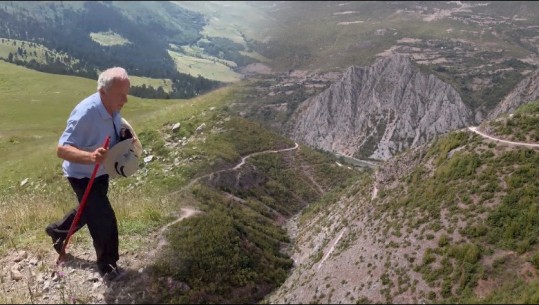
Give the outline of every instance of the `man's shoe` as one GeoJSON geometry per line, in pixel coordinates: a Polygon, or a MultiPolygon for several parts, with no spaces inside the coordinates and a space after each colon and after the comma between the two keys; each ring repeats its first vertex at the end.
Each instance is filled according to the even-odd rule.
{"type": "Polygon", "coordinates": [[[56,236],[54,232],[51,228],[47,227],[45,231],[52,239],[54,249],[59,255],[61,251],[63,246],[64,240],[62,237],[56,237],[56,236]]]}
{"type": "Polygon", "coordinates": [[[110,282],[118,280],[124,277],[126,274],[125,270],[122,269],[122,268],[115,266],[117,267],[113,267],[110,271],[102,273],[100,272],[102,275],[103,281],[106,282],[110,282]]]}

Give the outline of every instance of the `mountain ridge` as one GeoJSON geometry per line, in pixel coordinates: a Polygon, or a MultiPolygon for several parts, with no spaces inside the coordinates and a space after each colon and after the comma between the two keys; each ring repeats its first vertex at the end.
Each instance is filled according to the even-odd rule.
{"type": "Polygon", "coordinates": [[[356,156],[359,152],[361,157],[386,160],[399,151],[425,142],[437,135],[448,131],[461,128],[474,123],[472,112],[462,101],[458,93],[449,85],[432,75],[425,75],[413,66],[410,57],[396,54],[379,60],[369,67],[352,67],[347,69],[342,78],[320,94],[307,100],[300,105],[288,123],[288,129],[292,138],[322,149],[350,156],[356,156]]]}
{"type": "MultiPolygon", "coordinates": [[[[297,223],[292,256],[296,262],[292,273],[283,286],[268,296],[268,303],[441,303],[514,302],[537,302],[536,288],[539,284],[538,264],[539,250],[535,236],[539,215],[536,210],[539,188],[536,178],[539,147],[521,147],[483,137],[467,129],[461,129],[439,136],[436,140],[407,150],[381,164],[372,176],[358,180],[342,192],[338,199],[329,203],[323,210],[307,211],[297,223]]],[[[539,114],[536,110],[522,115],[532,118],[539,114]]],[[[533,134],[538,130],[536,126],[527,132],[533,134]]],[[[539,100],[530,104],[537,106],[539,100]]]]}
{"type": "Polygon", "coordinates": [[[517,109],[521,105],[535,100],[539,98],[539,68],[534,71],[528,76],[517,84],[517,86],[498,104],[496,108],[491,111],[488,115],[488,119],[493,119],[498,116],[504,113],[510,113],[517,109]]]}

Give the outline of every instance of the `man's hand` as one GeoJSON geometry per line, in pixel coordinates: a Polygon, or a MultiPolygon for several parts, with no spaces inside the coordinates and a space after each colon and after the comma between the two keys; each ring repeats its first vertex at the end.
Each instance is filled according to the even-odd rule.
{"type": "Polygon", "coordinates": [[[97,163],[101,164],[105,160],[107,155],[108,149],[102,148],[104,147],[100,147],[91,153],[91,159],[93,163],[97,163]]]}
{"type": "Polygon", "coordinates": [[[74,163],[85,164],[99,164],[103,163],[106,158],[108,150],[102,147],[97,148],[93,151],[86,151],[70,145],[59,145],[57,148],[57,156],[63,159],[74,163]]]}

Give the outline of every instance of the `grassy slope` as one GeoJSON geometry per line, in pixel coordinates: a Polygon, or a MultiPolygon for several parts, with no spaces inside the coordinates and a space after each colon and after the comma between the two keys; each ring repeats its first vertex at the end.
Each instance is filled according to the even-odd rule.
{"type": "MultiPolygon", "coordinates": [[[[422,221],[426,222],[425,231],[428,240],[430,231],[438,245],[426,252],[415,270],[421,272],[431,287],[440,287],[436,299],[452,302],[483,302],[534,303],[539,300],[535,291],[538,281],[537,274],[539,253],[537,245],[539,196],[538,171],[539,154],[538,150],[500,145],[482,139],[475,135],[469,136],[464,133],[452,133],[433,144],[420,164],[432,164],[435,168],[429,169],[420,165],[402,180],[403,189],[389,192],[383,202],[388,204],[387,215],[399,210],[406,215],[424,215],[423,219],[415,223],[410,218],[409,227],[418,226],[422,221]],[[475,295],[480,282],[486,289],[481,292],[482,298],[475,295]],[[453,232],[459,232],[461,240],[450,237],[453,232]],[[487,282],[495,282],[494,286],[488,287],[487,282]]],[[[539,130],[536,122],[539,102],[521,106],[521,116],[512,118],[514,128],[528,135],[523,137],[532,141],[539,130]]],[[[388,229],[396,225],[388,223],[388,229]]]]}
{"type": "MultiPolygon", "coordinates": [[[[218,2],[212,3],[183,1],[185,2],[173,2],[184,8],[205,14],[207,18],[208,23],[201,32],[202,35],[213,37],[222,37],[227,38],[237,43],[246,45],[242,34],[249,35],[255,35],[257,31],[252,31],[259,19],[263,19],[259,12],[248,3],[228,2],[218,2]]],[[[226,60],[211,57],[208,55],[192,57],[189,53],[185,54],[176,53],[173,48],[168,52],[176,63],[177,70],[182,73],[186,73],[196,77],[200,74],[202,76],[209,79],[225,82],[234,82],[240,79],[240,75],[231,69],[237,64],[225,65],[221,64],[226,60]]],[[[182,24],[175,19],[170,17],[168,13],[160,6],[152,5],[150,10],[146,6],[151,4],[126,5],[119,3],[114,4],[125,10],[125,12],[131,19],[146,19],[150,20],[163,18],[157,22],[164,22],[172,28],[176,27],[182,29],[182,24]],[[148,16],[147,10],[153,12],[148,16]]],[[[255,57],[260,55],[255,52],[249,54],[255,57]]]]}
{"type": "Polygon", "coordinates": [[[194,1],[172,1],[180,6],[190,10],[196,11],[208,16],[209,20],[208,24],[204,28],[202,34],[211,37],[222,37],[227,38],[237,43],[245,44],[245,40],[242,36],[242,33],[251,38],[261,40],[264,38],[259,36],[258,25],[268,18],[267,12],[257,9],[255,4],[247,2],[229,1],[222,1],[210,3],[194,1]]]}
{"type": "Polygon", "coordinates": [[[129,40],[128,40],[124,38],[120,35],[111,31],[106,32],[90,33],[90,36],[93,40],[101,45],[106,46],[124,45],[125,44],[130,43],[129,40]]]}
{"type": "MultiPolygon", "coordinates": [[[[185,282],[191,287],[190,293],[184,294],[180,291],[163,291],[153,296],[155,301],[185,301],[196,302],[234,300],[254,303],[283,281],[291,262],[281,251],[281,246],[288,241],[286,235],[278,223],[321,195],[313,183],[312,178],[327,192],[346,181],[337,177],[354,177],[357,172],[337,166],[332,158],[306,148],[294,154],[272,154],[253,157],[247,163],[245,177],[264,178],[250,187],[236,189],[226,184],[229,179],[206,181],[185,192],[177,192],[194,178],[236,164],[243,155],[259,151],[293,147],[293,142],[268,131],[257,124],[234,116],[239,110],[229,106],[241,93],[241,87],[231,86],[191,100],[146,100],[131,98],[122,112],[136,130],[145,150],[155,158],[151,163],[141,165],[141,169],[132,177],[112,181],[109,194],[119,220],[120,239],[125,250],[137,251],[150,231],[170,221],[181,205],[189,205],[206,212],[198,218],[188,222],[187,227],[194,228],[195,232],[207,232],[194,239],[184,236],[172,236],[172,249],[188,246],[181,258],[164,252],[156,267],[156,276],[164,274],[185,282]],[[210,263],[209,268],[184,270],[185,263],[205,257],[199,251],[212,255],[220,262],[210,263]],[[235,240],[242,240],[241,244],[217,243],[212,234],[219,236],[224,232],[235,240]],[[224,191],[245,200],[245,205],[228,199],[224,191]],[[180,132],[173,134],[170,127],[175,122],[181,123],[180,132]],[[229,277],[214,283],[216,272],[224,275],[224,269],[229,277]],[[223,230],[213,231],[206,226],[213,223],[220,224],[223,230]],[[203,122],[207,128],[202,132],[195,131],[203,122]],[[169,145],[180,141],[186,144],[174,148],[169,145]],[[240,262],[250,261],[248,268],[240,262]],[[235,208],[226,210],[224,203],[235,208]]],[[[42,73],[0,62],[1,97],[2,118],[0,132],[0,151],[4,156],[0,166],[0,220],[5,229],[0,234],[0,253],[14,246],[32,251],[46,251],[50,246],[50,239],[41,231],[49,222],[60,217],[73,206],[75,199],[68,185],[61,176],[60,161],[53,152],[70,111],[80,99],[95,91],[95,80],[42,73]],[[23,185],[19,184],[26,177],[29,181],[23,185]]],[[[89,242],[90,236],[82,232],[74,237],[74,242],[89,242]]]]}
{"type": "MultiPolygon", "coordinates": [[[[7,60],[10,53],[17,54],[18,48],[25,49],[27,53],[26,57],[22,57],[18,55],[13,59],[21,60],[27,62],[31,61],[32,59],[39,63],[43,64],[46,63],[45,53],[48,53],[50,57],[55,59],[59,58],[62,62],[67,55],[63,54],[50,50],[42,45],[34,43],[35,46],[30,46],[29,42],[26,42],[19,40],[4,38],[0,38],[0,58],[7,60]]],[[[79,61],[75,59],[72,59],[74,63],[79,61]]]]}
{"type": "Polygon", "coordinates": [[[224,82],[234,82],[240,79],[241,75],[235,72],[229,67],[219,61],[215,61],[210,59],[194,57],[169,50],[168,52],[175,62],[177,70],[195,77],[200,76],[213,80],[224,82]]]}
{"type": "MultiPolygon", "coordinates": [[[[36,238],[40,239],[43,226],[52,219],[60,217],[74,202],[71,193],[62,177],[61,170],[61,160],[56,157],[55,150],[59,136],[65,127],[65,123],[70,112],[79,101],[96,90],[96,81],[77,77],[57,75],[38,72],[0,61],[0,107],[2,111],[0,115],[0,153],[4,156],[0,164],[0,208],[3,216],[2,221],[9,229],[5,230],[0,237],[2,250],[7,246],[11,246],[8,240],[12,239],[25,244],[36,238]],[[19,183],[28,177],[28,183],[23,186],[19,183]],[[16,217],[7,217],[12,214],[16,217]]],[[[149,114],[164,107],[181,101],[146,100],[130,97],[128,104],[124,107],[123,114],[137,130],[149,114]]],[[[143,210],[145,198],[138,200],[143,210]]],[[[133,216],[140,213],[134,210],[133,216]]]]}
{"type": "MultiPolygon", "coordinates": [[[[317,273],[314,268],[321,256],[311,253],[314,258],[302,265],[314,267],[306,270],[288,287],[320,285],[311,302],[327,302],[331,295],[343,297],[342,290],[333,291],[329,283],[350,282],[354,292],[345,301],[368,302],[400,302],[410,300],[443,303],[538,303],[538,291],[539,249],[537,235],[539,231],[539,188],[538,179],[539,150],[505,145],[486,140],[470,132],[453,132],[428,145],[402,154],[382,165],[377,198],[371,199],[373,184],[353,186],[346,190],[346,195],[331,201],[324,207],[314,205],[303,214],[301,227],[309,226],[309,230],[299,232],[307,242],[317,237],[317,233],[329,224],[339,223],[350,230],[347,240],[336,245],[341,253],[332,255],[337,264],[345,264],[350,257],[357,259],[360,246],[362,252],[355,266],[359,273],[368,270],[369,277],[354,279],[335,274],[317,273]],[[330,218],[332,214],[342,215],[336,219],[330,218]],[[356,292],[355,286],[367,289],[356,292]]],[[[539,101],[521,107],[520,115],[506,120],[504,124],[524,134],[522,138],[537,143],[533,140],[539,130],[536,120],[539,114],[539,101]]],[[[299,289],[283,294],[284,299],[303,292],[303,301],[307,303],[309,294],[299,289]]],[[[493,134],[504,135],[500,126],[495,126],[493,134]]],[[[332,240],[336,236],[326,236],[326,240],[332,240]]]]}
{"type": "MultiPolygon", "coordinates": [[[[2,109],[0,116],[0,150],[4,156],[7,156],[1,164],[0,169],[2,177],[0,184],[13,183],[23,177],[22,173],[27,173],[29,168],[34,168],[55,149],[56,141],[63,130],[68,116],[74,106],[84,98],[96,91],[96,81],[88,79],[37,72],[29,69],[0,61],[0,105],[2,109]],[[24,154],[34,156],[23,162],[18,162],[17,157],[24,154]]],[[[171,101],[147,100],[131,97],[123,112],[124,116],[136,126],[138,120],[150,112],[158,109],[165,105],[175,103],[171,101]]]]}
{"type": "MultiPolygon", "coordinates": [[[[169,50],[169,54],[176,63],[177,71],[188,74],[195,77],[199,75],[208,79],[226,82],[234,82],[240,79],[241,75],[233,71],[231,67],[236,67],[236,63],[217,58],[207,55],[200,55],[195,57],[189,56],[189,51],[184,54],[169,50]]],[[[17,56],[13,59],[28,62],[33,59],[42,64],[46,63],[45,58],[45,53],[47,53],[53,58],[59,58],[62,62],[67,54],[60,54],[45,47],[39,44],[34,47],[30,46],[29,43],[18,40],[4,38],[0,40],[0,58],[7,60],[9,53],[17,54],[18,47],[27,51],[27,57],[17,56]],[[16,45],[12,44],[16,41],[16,45]]],[[[132,43],[116,33],[108,32],[90,33],[90,37],[97,43],[104,46],[123,45],[123,44],[132,43]]],[[[140,76],[133,84],[139,86],[143,84],[157,88],[161,85],[165,92],[170,92],[170,80],[145,78],[140,76]],[[161,82],[169,82],[165,84],[161,84],[161,82]]],[[[142,18],[148,9],[144,7],[146,3],[137,7],[130,7],[130,10],[124,12],[131,18],[142,18]]],[[[152,9],[172,27],[181,27],[181,25],[170,19],[166,13],[162,12],[161,6],[153,6],[152,9]]],[[[265,59],[255,52],[245,54],[265,59]]],[[[224,37],[228,37],[227,32],[223,29],[220,35],[224,37]]],[[[126,8],[120,3],[120,7],[126,8]]],[[[238,36],[242,41],[242,37],[238,36]]],[[[31,7],[31,10],[36,8],[31,7]]]]}
{"type": "Polygon", "coordinates": [[[134,76],[130,76],[130,81],[132,86],[140,86],[144,85],[148,87],[149,86],[153,87],[154,89],[158,89],[159,87],[163,87],[164,92],[170,93],[172,90],[172,81],[169,79],[158,79],[146,77],[134,76]]]}

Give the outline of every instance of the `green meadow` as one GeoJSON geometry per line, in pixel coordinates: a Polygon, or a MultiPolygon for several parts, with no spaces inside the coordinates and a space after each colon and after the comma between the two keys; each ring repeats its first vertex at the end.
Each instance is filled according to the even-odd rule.
{"type": "Polygon", "coordinates": [[[90,33],[90,38],[101,45],[106,46],[123,45],[131,42],[118,34],[111,31],[107,31],[109,32],[106,32],[90,33]]]}
{"type": "Polygon", "coordinates": [[[244,35],[256,39],[261,40],[265,37],[260,36],[259,27],[255,25],[260,25],[267,21],[271,16],[266,12],[257,8],[258,3],[235,1],[221,1],[209,3],[205,2],[189,1],[172,1],[176,4],[187,9],[199,12],[209,17],[208,22],[201,33],[206,36],[213,37],[220,37],[227,38],[237,43],[245,44],[244,35]]]}
{"type": "MultiPolygon", "coordinates": [[[[0,164],[0,222],[5,229],[0,234],[0,253],[15,247],[46,253],[50,247],[50,240],[43,232],[43,228],[50,222],[63,216],[65,212],[73,207],[76,200],[68,184],[62,176],[61,161],[56,155],[57,141],[64,129],[66,121],[74,106],[86,97],[96,91],[96,80],[37,72],[26,68],[0,61],[0,153],[3,157],[0,164]]],[[[157,199],[156,194],[164,194],[167,177],[161,173],[162,165],[153,164],[147,167],[149,180],[139,188],[133,189],[135,178],[113,181],[110,188],[110,197],[120,221],[119,228],[121,237],[127,248],[136,248],[136,244],[128,240],[138,240],[150,231],[170,220],[169,216],[179,209],[168,197],[157,199]]],[[[187,120],[208,108],[223,104],[225,100],[230,100],[230,89],[225,88],[205,96],[190,100],[158,100],[142,99],[130,96],[128,102],[122,110],[122,114],[132,125],[141,139],[145,149],[159,150],[155,143],[163,143],[156,137],[164,122],[187,120]]],[[[187,181],[193,172],[188,170],[191,174],[181,173],[171,183],[173,188],[178,188],[187,181]]],[[[91,240],[88,232],[74,235],[74,243],[91,240]]]]}
{"type": "MultiPolygon", "coordinates": [[[[96,80],[37,72],[26,68],[0,61],[0,151],[5,157],[0,166],[0,184],[3,185],[9,181],[16,181],[23,178],[23,174],[30,168],[34,168],[44,160],[54,161],[56,142],[64,128],[68,116],[75,105],[87,96],[96,92],[96,80]],[[23,163],[17,160],[20,155],[30,156],[23,163]]],[[[146,100],[134,97],[130,97],[128,104],[123,109],[124,116],[131,122],[136,125],[138,120],[151,112],[159,109],[165,105],[175,101],[146,100]]]]}
{"type": "MultiPolygon", "coordinates": [[[[62,54],[55,51],[51,50],[44,46],[40,44],[34,43],[31,44],[27,42],[20,40],[4,38],[0,38],[0,58],[6,60],[8,59],[10,53],[17,54],[19,48],[20,48],[26,51],[26,56],[15,55],[14,59],[21,60],[27,62],[34,60],[38,63],[45,64],[47,55],[54,59],[58,58],[62,61],[64,61],[68,54],[62,54]]],[[[71,57],[72,63],[76,63],[79,61],[71,57]]]]}
{"type": "Polygon", "coordinates": [[[208,79],[224,82],[233,82],[238,81],[241,77],[241,75],[235,72],[228,66],[220,62],[213,59],[194,57],[169,50],[168,53],[173,59],[179,72],[189,74],[195,77],[199,75],[208,79]]]}
{"type": "Polygon", "coordinates": [[[131,74],[130,79],[131,86],[141,86],[143,85],[152,87],[155,89],[159,89],[157,88],[162,87],[165,92],[170,93],[172,90],[172,83],[171,79],[160,79],[138,76],[132,76],[131,74]]]}
{"type": "MultiPolygon", "coordinates": [[[[56,157],[56,148],[58,139],[65,127],[66,121],[73,107],[83,99],[96,91],[96,80],[44,73],[0,61],[0,152],[3,157],[0,163],[0,200],[1,222],[7,229],[0,236],[0,253],[15,244],[22,246],[37,240],[48,244],[42,233],[43,227],[53,219],[60,217],[68,209],[73,206],[74,198],[61,174],[61,160],[56,157]],[[27,183],[20,183],[26,179],[27,183]]],[[[160,112],[171,105],[185,102],[180,100],[148,100],[131,97],[121,112],[137,131],[144,126],[144,122],[151,114],[160,112]]],[[[148,197],[139,196],[130,202],[137,203],[140,210],[127,210],[119,206],[119,214],[132,219],[141,219],[140,214],[155,207],[147,207],[148,197]]],[[[126,227],[134,226],[127,220],[126,227]]],[[[79,238],[85,238],[82,233],[79,238]]]]}

